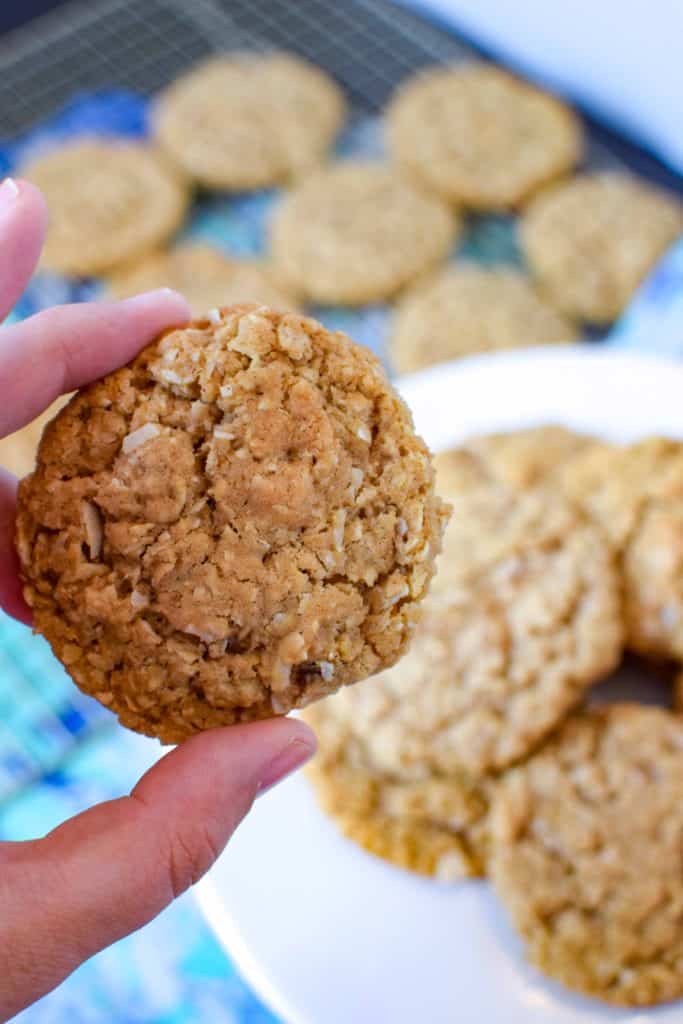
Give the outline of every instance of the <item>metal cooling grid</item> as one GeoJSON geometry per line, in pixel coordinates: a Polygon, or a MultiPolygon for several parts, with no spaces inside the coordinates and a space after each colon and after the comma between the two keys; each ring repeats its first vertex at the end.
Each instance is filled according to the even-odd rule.
{"type": "MultiPolygon", "coordinates": [[[[392,90],[406,75],[430,63],[478,55],[480,51],[451,32],[388,0],[143,0],[75,0],[9,34],[0,43],[0,138],[10,138],[53,113],[77,93],[117,87],[148,95],[161,88],[192,63],[216,50],[288,48],[325,67],[345,88],[356,113],[375,113],[383,107],[392,90]]],[[[620,163],[683,194],[683,180],[643,151],[590,120],[588,124],[588,163],[592,166],[620,163]]]]}

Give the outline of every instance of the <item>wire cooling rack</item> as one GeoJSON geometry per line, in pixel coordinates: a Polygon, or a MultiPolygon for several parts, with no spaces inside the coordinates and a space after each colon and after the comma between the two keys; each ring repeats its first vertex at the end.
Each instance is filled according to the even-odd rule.
{"type": "MultiPolygon", "coordinates": [[[[382,109],[393,89],[406,75],[429,63],[472,56],[476,51],[464,41],[387,0],[105,0],[75,0],[0,40],[0,141],[33,136],[32,128],[41,122],[54,123],[52,116],[79,95],[97,120],[97,94],[109,89],[123,90],[121,121],[131,122],[131,104],[146,107],[131,94],[151,95],[191,64],[216,50],[285,48],[296,52],[326,68],[343,85],[358,124],[382,109]]],[[[30,638],[25,628],[0,615],[0,803],[40,776],[54,771],[84,740],[113,721],[104,709],[78,692],[40,638],[30,638]]],[[[589,123],[589,164],[621,162],[672,187],[682,188],[680,180],[639,149],[589,123]]],[[[230,216],[250,225],[250,198],[232,208],[230,216]]],[[[491,223],[493,248],[500,249],[504,225],[491,223]]],[[[195,219],[194,230],[203,231],[202,215],[195,219]]]]}
{"type": "MultiPolygon", "coordinates": [[[[409,73],[434,61],[452,60],[480,53],[470,43],[426,19],[387,0],[147,0],[73,0],[57,10],[7,35],[0,43],[0,138],[8,139],[49,116],[76,94],[115,86],[148,95],[165,85],[187,66],[215,50],[288,48],[325,67],[344,87],[357,114],[377,113],[384,105],[394,87],[409,73]]],[[[588,119],[589,160],[592,165],[618,162],[683,194],[683,180],[644,151],[588,119]]]]}

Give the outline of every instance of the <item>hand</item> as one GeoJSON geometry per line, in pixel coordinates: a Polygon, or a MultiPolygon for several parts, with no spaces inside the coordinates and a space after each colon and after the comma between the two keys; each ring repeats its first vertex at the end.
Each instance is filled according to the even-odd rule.
{"type": "MultiPolygon", "coordinates": [[[[280,719],[208,732],[190,740],[166,756],[144,776],[129,796],[94,807],[36,841],[0,844],[0,1021],[4,1021],[57,985],[82,962],[111,943],[144,925],[209,869],[256,797],[310,757],[315,748],[314,736],[302,722],[280,719]]],[[[122,365],[163,329],[188,320],[188,306],[180,296],[164,289],[118,303],[91,304],[50,309],[16,325],[0,327],[0,437],[30,422],[57,397],[122,365]]],[[[37,262],[46,232],[47,212],[41,194],[28,183],[5,181],[0,187],[0,316],[4,317],[21,295],[37,262]]],[[[22,596],[13,538],[17,480],[0,469],[0,603],[7,612],[29,624],[32,616],[22,596]]]]}

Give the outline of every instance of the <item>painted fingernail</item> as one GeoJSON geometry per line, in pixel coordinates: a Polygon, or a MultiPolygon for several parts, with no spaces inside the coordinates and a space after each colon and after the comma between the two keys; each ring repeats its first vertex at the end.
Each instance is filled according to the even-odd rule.
{"type": "Polygon", "coordinates": [[[9,204],[15,200],[19,194],[19,187],[16,181],[10,177],[6,177],[0,185],[0,206],[9,204]]]}
{"type": "Polygon", "coordinates": [[[259,782],[257,790],[257,796],[261,795],[281,781],[287,776],[307,762],[315,752],[315,744],[299,738],[295,738],[290,741],[284,749],[279,752],[266,768],[259,782]]]}

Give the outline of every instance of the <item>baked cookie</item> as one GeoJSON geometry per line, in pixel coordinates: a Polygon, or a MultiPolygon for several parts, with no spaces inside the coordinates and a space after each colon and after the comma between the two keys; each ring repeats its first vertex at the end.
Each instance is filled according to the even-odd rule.
{"type": "Polygon", "coordinates": [[[425,195],[391,169],[379,164],[347,161],[327,168],[313,175],[285,197],[274,215],[271,240],[273,259],[284,279],[314,302],[347,305],[360,304],[389,298],[447,257],[458,227],[455,218],[441,201],[425,195]]]}
{"type": "Polygon", "coordinates": [[[452,651],[460,645],[465,658],[474,656],[467,638],[477,639],[476,613],[466,622],[468,612],[465,598],[451,603],[428,598],[423,618],[408,652],[398,665],[364,684],[364,700],[349,690],[306,710],[305,717],[318,734],[319,751],[309,770],[323,809],[335,820],[342,832],[368,850],[403,867],[447,880],[484,873],[489,780],[464,771],[454,749],[447,757],[431,758],[424,753],[431,735],[447,740],[447,722],[439,719],[439,710],[448,712],[450,690],[458,685],[458,662],[451,660],[452,651]]]}
{"type": "Polygon", "coordinates": [[[304,317],[243,304],[166,333],[128,365],[80,392],[43,434],[36,471],[20,485],[16,540],[36,625],[79,686],[116,712],[123,724],[171,743],[203,729],[285,713],[392,664],[405,649],[433,571],[447,509],[434,493],[434,475],[428,450],[414,432],[410,415],[372,354],[304,317]]]}
{"type": "Polygon", "coordinates": [[[569,108],[553,97],[489,64],[469,62],[453,66],[438,66],[417,74],[398,90],[387,110],[388,143],[396,160],[418,180],[449,200],[476,210],[503,210],[518,206],[543,185],[568,172],[579,160],[582,148],[582,126],[569,108]]]}
{"type": "Polygon", "coordinates": [[[41,263],[46,269],[69,275],[82,276],[103,274],[130,261],[166,241],[179,226],[183,218],[189,198],[186,186],[173,169],[151,147],[138,143],[91,138],[71,142],[51,151],[23,168],[22,175],[40,188],[45,195],[50,211],[50,224],[41,263]]]}
{"type": "Polygon", "coordinates": [[[448,771],[447,756],[456,756],[458,765],[473,775],[498,771],[527,756],[579,701],[590,685],[612,672],[620,660],[623,641],[621,587],[612,549],[600,527],[589,522],[570,502],[539,488],[518,494],[494,484],[462,495],[456,502],[456,513],[444,537],[444,548],[432,589],[434,598],[449,602],[447,633],[454,638],[457,608],[464,626],[476,630],[451,655],[461,684],[449,692],[450,708],[439,720],[449,725],[442,738],[425,735],[425,755],[435,760],[436,770],[448,771]]]}
{"type": "Polygon", "coordinates": [[[321,162],[334,142],[345,118],[346,105],[340,89],[325,72],[294,55],[276,52],[264,55],[241,53],[211,58],[171,84],[159,98],[153,124],[154,135],[158,143],[187,175],[206,188],[236,190],[259,189],[292,180],[321,162]]]}
{"type": "Polygon", "coordinates": [[[578,336],[575,328],[542,299],[525,276],[508,268],[484,268],[470,263],[447,268],[427,283],[423,283],[406,295],[396,312],[390,344],[391,357],[398,372],[408,373],[432,364],[482,352],[573,341],[578,336]]]}
{"type": "Polygon", "coordinates": [[[498,788],[491,817],[493,842],[491,868],[496,889],[527,945],[529,958],[537,967],[569,987],[618,1005],[649,1005],[683,996],[683,943],[681,841],[683,830],[683,720],[664,709],[632,705],[614,705],[581,713],[570,720],[543,751],[512,773],[498,788]]]}
{"type": "Polygon", "coordinates": [[[0,439],[0,465],[19,478],[23,477],[31,472],[35,466],[36,456],[41,436],[45,427],[69,398],[62,395],[46,410],[32,422],[14,433],[0,439]]]}
{"type": "Polygon", "coordinates": [[[535,199],[526,211],[521,223],[521,243],[531,270],[548,299],[569,316],[589,322],[608,323],[618,317],[641,282],[667,248],[683,230],[683,207],[675,198],[623,173],[604,172],[582,175],[549,189],[535,199]]]}
{"type": "Polygon", "coordinates": [[[208,245],[196,243],[186,243],[174,249],[148,255],[134,265],[124,269],[109,280],[110,290],[115,297],[123,298],[163,286],[172,288],[186,296],[194,316],[203,316],[212,308],[243,302],[255,302],[279,309],[291,311],[296,309],[297,303],[294,295],[278,282],[272,270],[265,262],[229,257],[208,245]]]}
{"type": "Polygon", "coordinates": [[[530,754],[579,701],[591,683],[610,672],[620,658],[622,634],[619,586],[610,550],[598,528],[584,522],[572,506],[541,491],[521,496],[485,485],[474,494],[462,496],[445,536],[439,571],[411,646],[400,662],[360,687],[347,689],[305,713],[319,737],[319,752],[311,771],[322,805],[348,836],[400,865],[431,874],[476,875],[484,872],[487,853],[487,811],[491,791],[502,771],[530,754]]]}
{"type": "Polygon", "coordinates": [[[568,463],[561,475],[561,487],[605,529],[618,552],[623,583],[627,642],[632,649],[646,656],[683,659],[683,446],[680,442],[659,438],[650,438],[623,448],[598,445],[568,463]]]}
{"type": "Polygon", "coordinates": [[[458,480],[468,472],[472,480],[498,482],[517,490],[546,484],[552,486],[574,459],[583,456],[601,442],[585,434],[579,434],[554,424],[538,427],[529,427],[523,430],[514,430],[509,433],[487,434],[469,438],[460,449],[440,453],[435,461],[441,494],[456,498],[462,488],[458,480]]]}

